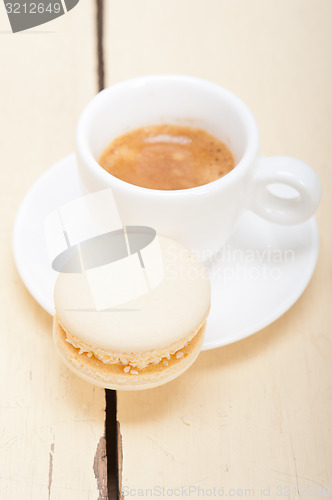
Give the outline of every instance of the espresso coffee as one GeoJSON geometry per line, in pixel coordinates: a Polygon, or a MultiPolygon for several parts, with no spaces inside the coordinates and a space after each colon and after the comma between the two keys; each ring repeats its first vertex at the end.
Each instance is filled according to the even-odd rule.
{"type": "Polygon", "coordinates": [[[177,190],[186,189],[210,183],[225,175],[234,168],[234,160],[231,152],[224,143],[204,130],[188,126],[168,125],[154,125],[140,128],[127,133],[117,138],[105,149],[99,160],[100,165],[112,175],[129,183],[146,188],[162,190],[177,190]]]}

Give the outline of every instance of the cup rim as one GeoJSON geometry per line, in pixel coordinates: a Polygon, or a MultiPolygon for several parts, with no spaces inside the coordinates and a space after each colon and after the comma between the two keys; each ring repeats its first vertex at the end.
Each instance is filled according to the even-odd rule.
{"type": "Polygon", "coordinates": [[[112,186],[122,190],[125,189],[135,194],[142,194],[152,196],[176,197],[185,196],[197,196],[215,191],[236,181],[237,177],[246,172],[257,155],[259,147],[259,135],[256,121],[252,113],[246,104],[237,96],[227,89],[217,84],[207,80],[191,76],[176,74],[154,74],[140,76],[124,80],[107,87],[94,96],[82,111],[77,124],[76,137],[77,154],[84,158],[84,162],[92,174],[99,177],[106,185],[110,185],[110,177],[112,186]],[[109,93],[120,87],[127,87],[128,89],[147,84],[151,82],[165,82],[165,81],[194,83],[223,94],[241,114],[241,118],[245,126],[248,135],[247,142],[247,146],[240,160],[230,172],[216,180],[203,185],[190,188],[174,190],[163,190],[148,188],[131,184],[121,179],[116,177],[105,170],[94,157],[88,145],[87,136],[87,128],[91,121],[91,115],[96,104],[100,101],[106,98],[109,93]]]}

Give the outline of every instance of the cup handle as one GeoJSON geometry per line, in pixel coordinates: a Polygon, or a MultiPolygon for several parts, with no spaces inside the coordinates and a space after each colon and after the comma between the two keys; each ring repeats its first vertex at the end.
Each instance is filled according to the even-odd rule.
{"type": "Polygon", "coordinates": [[[274,156],[276,157],[258,158],[252,181],[250,192],[250,209],[257,214],[270,221],[275,223],[287,225],[299,224],[305,221],[313,215],[318,207],[321,196],[321,184],[319,178],[313,169],[305,163],[300,160],[294,158],[282,156],[274,156]],[[271,188],[273,184],[284,185],[293,188],[298,194],[291,197],[273,193],[271,188]]]}

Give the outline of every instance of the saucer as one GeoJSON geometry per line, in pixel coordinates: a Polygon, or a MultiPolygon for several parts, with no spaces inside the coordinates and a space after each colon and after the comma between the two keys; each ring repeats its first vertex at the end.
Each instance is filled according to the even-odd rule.
{"type": "MultiPolygon", "coordinates": [[[[296,301],[308,285],[316,264],[318,253],[318,232],[315,217],[302,224],[294,226],[283,226],[271,223],[250,212],[243,212],[229,241],[212,260],[206,263],[211,280],[212,294],[212,303],[207,325],[203,350],[211,349],[231,343],[244,338],[260,330],[273,322],[288,310],[296,301]]],[[[34,184],[25,197],[20,206],[16,217],[13,236],[13,252],[18,271],[26,287],[39,304],[48,312],[53,315],[54,311],[53,291],[57,273],[50,267],[44,234],[44,220],[49,213],[61,205],[84,194],[77,171],[75,156],[72,154],[51,167],[34,184]]]]}

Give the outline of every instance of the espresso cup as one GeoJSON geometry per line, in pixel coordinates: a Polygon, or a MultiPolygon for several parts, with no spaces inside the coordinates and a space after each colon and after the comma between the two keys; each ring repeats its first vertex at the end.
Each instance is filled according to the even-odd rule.
{"type": "Polygon", "coordinates": [[[302,223],[312,216],[319,205],[321,190],[319,178],[312,168],[300,160],[283,156],[259,157],[259,135],[256,122],[250,110],[241,100],[229,91],[216,84],[201,79],[178,75],[154,75],[140,77],[118,83],[102,91],[93,98],[81,114],[77,129],[77,161],[81,179],[87,191],[92,192],[111,187],[124,226],[150,226],[160,234],[176,239],[201,255],[203,259],[212,256],[230,236],[241,213],[245,210],[250,210],[273,223],[291,225],[302,223]],[[110,174],[99,165],[98,160],[104,149],[117,137],[133,129],[159,124],[171,124],[197,127],[205,130],[225,143],[233,153],[236,167],[224,176],[210,183],[197,187],[179,190],[154,190],[130,184],[110,174]]]}

